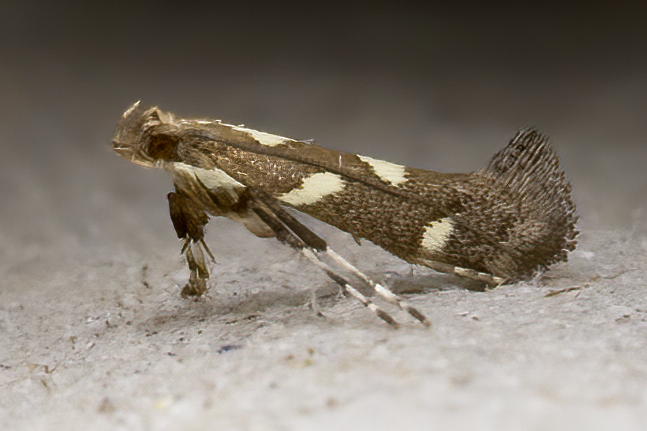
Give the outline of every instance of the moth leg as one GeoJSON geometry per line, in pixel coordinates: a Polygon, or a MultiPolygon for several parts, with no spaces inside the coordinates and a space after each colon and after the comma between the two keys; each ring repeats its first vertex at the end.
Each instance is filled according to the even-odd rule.
{"type": "Polygon", "coordinates": [[[355,298],[372,311],[380,318],[396,329],[400,326],[392,317],[351,285],[351,282],[345,277],[337,272],[323,261],[315,254],[315,250],[327,250],[327,245],[325,241],[295,219],[293,221],[299,225],[294,225],[295,229],[307,239],[308,243],[290,227],[276,214],[264,202],[256,201],[253,205],[253,210],[269,227],[275,231],[277,239],[300,251],[313,263],[320,268],[334,281],[340,286],[342,290],[355,298]],[[316,244],[316,248],[312,246],[316,244]]]}
{"type": "Polygon", "coordinates": [[[464,268],[452,265],[434,261],[422,259],[417,259],[414,263],[422,265],[439,272],[455,275],[478,281],[484,282],[494,289],[508,280],[504,278],[466,268],[464,268]]]}
{"type": "Polygon", "coordinates": [[[403,298],[395,294],[387,287],[375,282],[331,249],[330,248],[325,251],[332,259],[347,269],[370,285],[378,295],[388,302],[397,306],[401,309],[409,313],[413,317],[418,320],[426,326],[430,326],[431,323],[426,316],[414,307],[403,298]]]}
{"type": "Polygon", "coordinates": [[[372,301],[352,286],[348,280],[343,276],[334,271],[330,266],[323,262],[314,254],[312,250],[308,248],[301,249],[301,251],[310,261],[319,267],[334,281],[340,286],[343,292],[352,296],[369,309],[385,322],[396,329],[400,327],[399,323],[372,301]]]}
{"type": "Polygon", "coordinates": [[[207,244],[204,240],[204,238],[201,238],[199,242],[200,245],[209,256],[212,262],[216,263],[215,257],[211,251],[207,244]]]}
{"type": "Polygon", "coordinates": [[[200,243],[192,242],[187,248],[185,254],[190,272],[189,282],[184,287],[181,292],[181,297],[200,296],[207,292],[207,282],[209,278],[209,272],[200,243]]]}
{"type": "Polygon", "coordinates": [[[208,290],[207,282],[210,276],[203,249],[213,261],[214,257],[204,240],[204,227],[210,219],[204,211],[196,207],[190,199],[179,193],[168,193],[170,216],[178,238],[185,239],[180,253],[185,255],[190,272],[189,280],[180,293],[182,297],[201,296],[208,290]]]}
{"type": "Polygon", "coordinates": [[[319,306],[315,289],[310,289],[310,307],[314,314],[318,316],[319,317],[325,318],[325,316],[321,310],[319,306]]]}
{"type": "MultiPolygon", "coordinates": [[[[334,261],[361,279],[371,287],[377,294],[388,302],[397,306],[401,309],[407,312],[426,326],[430,326],[431,323],[426,316],[410,304],[404,299],[395,294],[386,287],[374,281],[327,246],[324,240],[319,237],[297,220],[278,204],[272,202],[267,204],[275,215],[283,223],[305,242],[318,252],[325,253],[334,261]]],[[[354,296],[359,299],[356,294],[350,293],[354,296]]]]}

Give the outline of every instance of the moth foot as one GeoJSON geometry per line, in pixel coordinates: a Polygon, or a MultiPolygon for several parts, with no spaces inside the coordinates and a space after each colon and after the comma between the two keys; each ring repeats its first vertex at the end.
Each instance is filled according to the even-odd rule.
{"type": "Polygon", "coordinates": [[[183,288],[181,292],[181,297],[184,298],[199,297],[203,295],[207,292],[208,288],[206,284],[206,280],[198,280],[198,283],[188,282],[183,288]]]}

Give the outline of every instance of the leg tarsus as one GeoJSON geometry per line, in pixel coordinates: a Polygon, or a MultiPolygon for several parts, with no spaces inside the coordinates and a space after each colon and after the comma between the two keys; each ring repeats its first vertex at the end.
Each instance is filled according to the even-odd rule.
{"type": "Polygon", "coordinates": [[[205,238],[200,238],[200,243],[205,252],[206,252],[214,263],[216,262],[216,260],[214,256],[204,239],[205,238]]]}
{"type": "Polygon", "coordinates": [[[319,317],[324,318],[326,317],[321,310],[321,309],[318,304],[317,298],[316,291],[315,289],[310,289],[311,296],[310,303],[310,307],[314,314],[319,317]]]}
{"type": "Polygon", "coordinates": [[[339,285],[344,292],[354,297],[366,307],[391,326],[397,329],[401,326],[387,313],[351,285],[347,279],[335,271],[329,266],[318,258],[312,250],[305,247],[302,252],[310,261],[320,268],[334,281],[339,285]]]}
{"type": "Polygon", "coordinates": [[[204,258],[200,243],[191,242],[188,246],[183,247],[190,272],[189,282],[184,287],[181,292],[181,297],[202,296],[208,289],[207,283],[210,274],[204,258]]]}
{"type": "Polygon", "coordinates": [[[472,280],[484,282],[492,288],[495,288],[503,284],[507,281],[505,278],[482,272],[477,271],[472,269],[464,268],[445,263],[422,259],[417,259],[414,263],[427,267],[435,271],[467,278],[472,280]]]}
{"type": "Polygon", "coordinates": [[[376,293],[388,302],[397,306],[408,313],[413,317],[418,320],[426,326],[430,326],[431,323],[427,317],[404,299],[395,294],[388,288],[378,283],[376,283],[342,257],[329,248],[325,251],[329,256],[360,278],[372,287],[376,293]]]}

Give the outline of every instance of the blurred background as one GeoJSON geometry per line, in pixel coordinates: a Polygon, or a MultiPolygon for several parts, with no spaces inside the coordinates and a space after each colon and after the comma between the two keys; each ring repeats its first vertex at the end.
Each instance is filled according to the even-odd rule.
{"type": "Polygon", "coordinates": [[[138,238],[143,228],[170,236],[165,194],[172,185],[163,172],[148,172],[113,155],[108,146],[121,113],[136,99],[182,116],[217,118],[288,137],[315,140],[322,145],[422,168],[448,172],[478,169],[522,127],[533,125],[550,135],[573,185],[584,228],[618,228],[643,229],[647,199],[647,144],[647,8],[643,2],[622,1],[581,5],[547,1],[535,6],[519,2],[437,4],[433,2],[178,2],[80,2],[4,0],[0,9],[0,236],[7,255],[9,244],[51,246],[71,238],[84,245],[138,238]]]}

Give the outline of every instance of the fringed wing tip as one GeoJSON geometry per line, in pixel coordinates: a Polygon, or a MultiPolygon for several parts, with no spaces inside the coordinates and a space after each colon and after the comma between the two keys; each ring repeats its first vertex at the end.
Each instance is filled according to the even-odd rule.
{"type": "Polygon", "coordinates": [[[526,257],[528,264],[527,269],[534,265],[534,271],[525,271],[529,273],[543,270],[551,265],[568,259],[568,252],[575,250],[578,232],[575,225],[578,219],[574,202],[571,193],[571,187],[560,164],[558,156],[551,146],[547,137],[533,128],[528,128],[517,133],[507,146],[494,155],[484,172],[494,176],[495,187],[500,187],[502,192],[515,196],[522,213],[533,222],[525,225],[526,229],[518,233],[518,248],[528,250],[526,257]]]}

